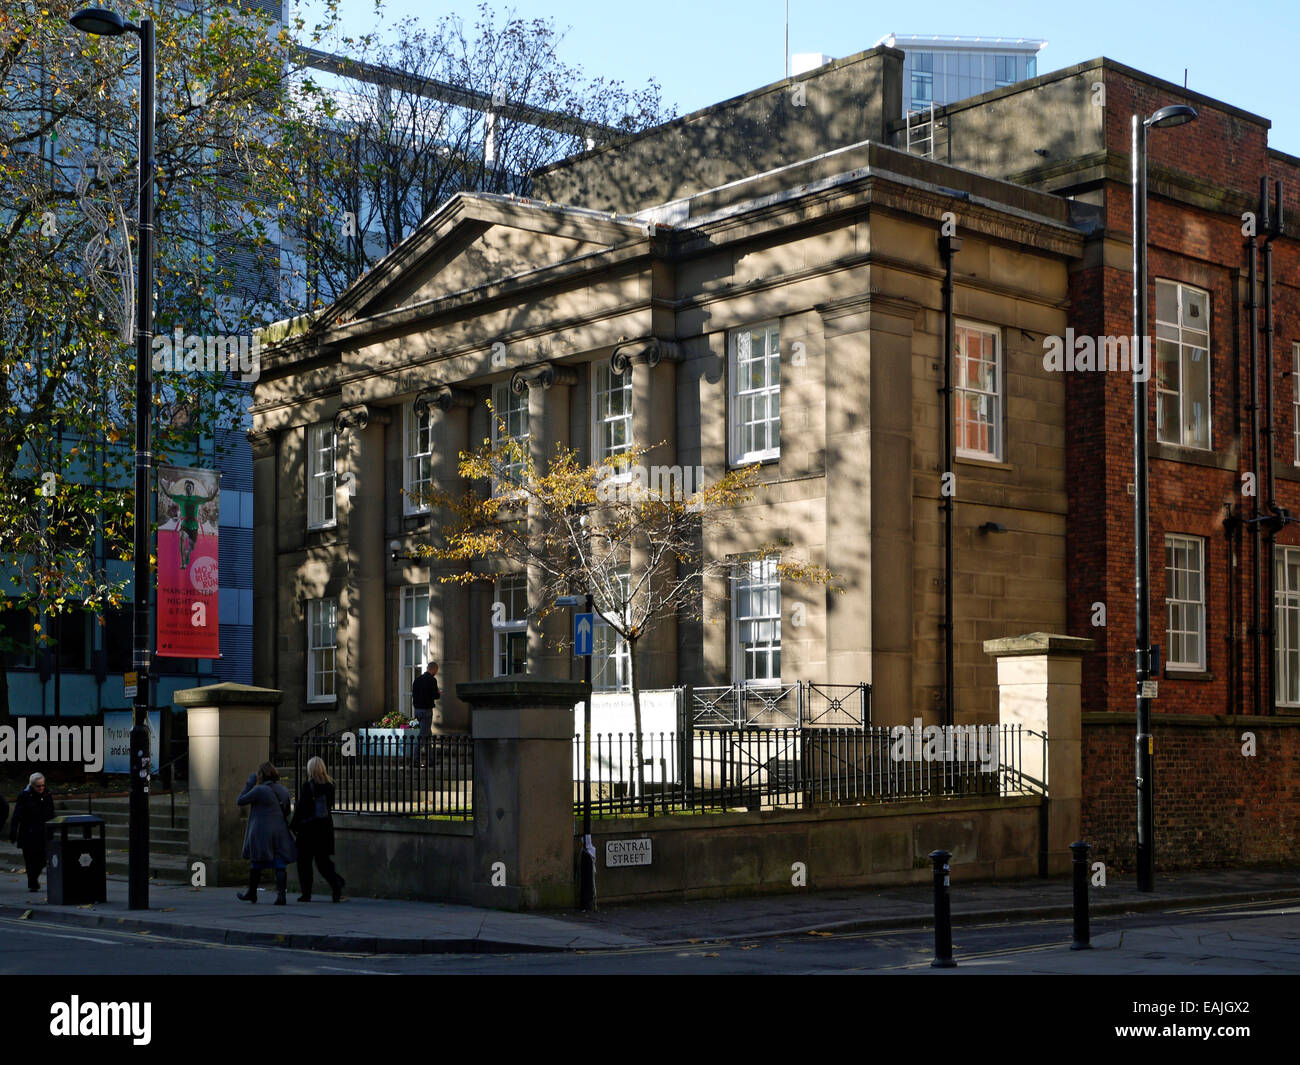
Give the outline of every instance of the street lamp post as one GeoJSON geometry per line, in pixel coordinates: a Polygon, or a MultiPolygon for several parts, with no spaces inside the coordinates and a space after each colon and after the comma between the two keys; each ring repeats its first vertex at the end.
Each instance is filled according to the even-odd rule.
{"type": "Polygon", "coordinates": [[[1136,732],[1137,833],[1136,860],[1138,889],[1145,892],[1154,891],[1153,741],[1150,719],[1150,699],[1146,685],[1150,679],[1151,657],[1149,603],[1149,517],[1147,441],[1148,397],[1147,380],[1152,369],[1150,356],[1147,285],[1147,129],[1177,126],[1197,118],[1195,109],[1184,104],[1163,107],[1147,118],[1132,115],[1132,167],[1134,370],[1139,350],[1146,356],[1144,373],[1134,373],[1135,552],[1137,713],[1136,732]]]}
{"type": "Polygon", "coordinates": [[[153,20],[144,17],[137,27],[109,9],[87,8],[72,15],[69,22],[81,32],[115,37],[131,31],[140,37],[140,112],[138,166],[138,239],[136,305],[136,396],[133,607],[133,668],[137,675],[130,740],[130,772],[128,882],[128,908],[149,909],[149,848],[148,797],[151,765],[148,719],[152,648],[149,501],[151,482],[151,413],[152,403],[151,350],[153,331],[153,158],[154,136],[155,36],[153,20]]]}
{"type": "MultiPolygon", "coordinates": [[[[595,856],[591,838],[591,705],[592,683],[592,654],[584,655],[584,680],[585,684],[583,745],[584,751],[583,792],[583,843],[580,862],[580,908],[585,911],[595,910],[596,906],[595,883],[595,856]]],[[[578,596],[564,596],[557,599],[557,605],[577,606],[578,596]]],[[[594,610],[594,596],[590,592],[585,595],[585,612],[590,616],[594,610]]]]}

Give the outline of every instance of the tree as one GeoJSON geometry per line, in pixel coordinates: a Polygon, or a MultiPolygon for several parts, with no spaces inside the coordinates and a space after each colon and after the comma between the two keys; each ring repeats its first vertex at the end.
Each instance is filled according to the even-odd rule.
{"type": "MultiPolygon", "coordinates": [[[[79,4],[58,1],[6,5],[0,15],[0,563],[9,582],[0,607],[32,615],[31,627],[4,623],[3,652],[24,646],[27,631],[48,643],[47,619],[74,608],[100,612],[123,601],[128,580],[113,564],[131,558],[133,529],[134,311],[139,53],[133,38],[97,38],[74,30],[66,19],[79,4]]],[[[158,3],[155,11],[157,58],[155,189],[157,335],[247,336],[278,313],[279,253],[273,241],[283,183],[278,153],[284,130],[310,112],[318,98],[287,92],[302,41],[318,41],[324,27],[276,26],[265,14],[220,3],[187,12],[182,4],[158,3]]],[[[205,366],[160,374],[155,393],[154,460],[184,459],[220,423],[240,417],[242,396],[228,388],[229,374],[205,366]]],[[[0,714],[8,714],[8,677],[0,664],[0,714]]]]}
{"type": "MultiPolygon", "coordinates": [[[[430,489],[423,497],[446,515],[437,543],[420,548],[425,557],[466,564],[466,570],[441,576],[443,582],[462,584],[495,579],[522,568],[538,575],[539,601],[530,604],[529,615],[539,622],[553,611],[556,598],[568,594],[592,594],[596,612],[629,645],[639,801],[645,793],[638,645],[665,617],[702,620],[710,577],[729,577],[736,560],[709,555],[705,536],[739,520],[738,507],[753,497],[759,466],[744,466],[697,484],[686,470],[639,464],[653,447],[634,446],[595,465],[583,464],[575,451],[558,444],[543,470],[537,468],[529,449],[508,435],[503,424],[495,446],[488,439],[472,453],[462,454],[458,472],[471,486],[459,496],[430,489]]],[[[777,571],[782,580],[833,586],[834,575],[824,567],[792,557],[788,549],[768,544],[756,549],[757,556],[780,554],[777,571]]],[[[588,717],[584,733],[589,750],[591,729],[588,717]]]]}
{"type": "MultiPolygon", "coordinates": [[[[635,95],[559,62],[552,26],[509,18],[501,26],[485,7],[472,41],[457,18],[443,19],[432,34],[405,23],[400,44],[383,45],[377,32],[354,41],[338,32],[337,0],[325,0],[320,21],[279,24],[251,5],[148,1],[157,37],[155,185],[156,351],[168,338],[251,338],[261,326],[334,299],[451,193],[463,188],[506,188],[506,178],[585,145],[584,129],[636,129],[659,118],[656,86],[635,95]],[[312,65],[353,46],[361,64],[403,60],[412,72],[441,77],[472,101],[497,93],[494,178],[472,148],[483,133],[483,112],[447,104],[421,111],[424,96],[400,85],[353,81],[347,109],[312,65]],[[379,234],[371,244],[341,242],[337,221],[360,197],[371,212],[358,232],[379,234]],[[528,123],[537,106],[567,107],[576,122],[534,135],[528,123]],[[302,278],[282,270],[282,252],[323,280],[302,294],[302,278]],[[365,152],[358,168],[337,148],[350,136],[365,152]]],[[[82,0],[13,1],[0,8],[0,571],[9,583],[0,602],[0,717],[9,713],[3,653],[50,640],[47,619],[72,608],[101,613],[126,597],[133,535],[134,304],[139,56],[134,38],[93,37],[74,30],[66,21],[82,0]],[[14,610],[29,615],[31,626],[12,624],[14,610]]],[[[200,443],[243,419],[245,396],[222,368],[202,363],[159,371],[155,384],[154,460],[186,461],[200,443]]]]}
{"type": "Polygon", "coordinates": [[[326,72],[313,71],[303,82],[322,92],[336,88],[326,121],[303,124],[294,137],[313,146],[304,157],[311,162],[289,175],[292,234],[303,243],[298,258],[304,297],[311,306],[327,305],[402,240],[431,212],[460,190],[526,195],[531,171],[598,143],[666,121],[674,115],[661,104],[659,87],[653,80],[635,92],[616,81],[590,76],[558,56],[562,37],[551,20],[499,16],[481,3],[472,29],[457,15],[445,15],[428,29],[412,19],[401,20],[389,35],[378,31],[339,42],[346,57],[315,57],[326,72]]]}

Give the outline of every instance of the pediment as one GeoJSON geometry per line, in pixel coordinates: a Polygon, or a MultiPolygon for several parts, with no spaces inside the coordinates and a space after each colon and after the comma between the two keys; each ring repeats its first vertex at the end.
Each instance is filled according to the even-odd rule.
{"type": "Polygon", "coordinates": [[[633,224],[542,205],[460,198],[429,220],[355,286],[344,302],[350,303],[348,317],[366,317],[451,296],[610,247],[639,234],[633,224]]]}

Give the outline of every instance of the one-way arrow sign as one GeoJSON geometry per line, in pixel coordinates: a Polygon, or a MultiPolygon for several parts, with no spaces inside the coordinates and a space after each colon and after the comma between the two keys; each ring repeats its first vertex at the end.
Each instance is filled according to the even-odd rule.
{"type": "Polygon", "coordinates": [[[593,617],[592,613],[574,613],[573,618],[573,633],[574,655],[578,657],[592,656],[594,630],[593,617]]]}

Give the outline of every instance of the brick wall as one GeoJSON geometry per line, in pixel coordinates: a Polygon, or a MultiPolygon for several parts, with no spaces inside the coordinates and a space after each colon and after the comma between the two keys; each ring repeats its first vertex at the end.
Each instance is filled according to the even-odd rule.
{"type": "MultiPolygon", "coordinates": [[[[1111,68],[1106,73],[1106,149],[1115,156],[1129,155],[1131,115],[1190,100],[1201,113],[1195,123],[1150,133],[1149,297],[1154,317],[1156,278],[1175,280],[1206,290],[1210,296],[1211,452],[1161,446],[1155,435],[1156,380],[1150,381],[1150,589],[1152,641],[1168,651],[1164,541],[1167,533],[1201,537],[1205,551],[1206,665],[1202,673],[1164,673],[1154,715],[1253,713],[1253,537],[1234,520],[1252,517],[1254,500],[1242,493],[1242,475],[1251,469],[1249,327],[1244,278],[1247,260],[1240,208],[1257,200],[1261,174],[1287,181],[1288,229],[1299,233],[1300,167],[1293,158],[1268,151],[1265,122],[1111,68]],[[1170,199],[1164,176],[1179,170],[1195,181],[1203,206],[1170,199]]],[[[1067,631],[1097,640],[1097,650],[1084,664],[1084,711],[1133,712],[1134,683],[1132,381],[1126,374],[1068,374],[1067,424],[1070,507],[1067,547],[1069,578],[1067,631]],[[1106,604],[1106,626],[1093,625],[1094,603],[1106,604]]],[[[1131,333],[1131,199],[1127,182],[1111,179],[1104,186],[1106,228],[1092,237],[1088,256],[1071,273],[1071,323],[1079,334],[1124,336],[1131,333]]],[[[1275,339],[1273,445],[1277,466],[1276,500],[1280,505],[1300,514],[1300,468],[1294,464],[1292,343],[1300,339],[1300,243],[1285,237],[1274,243],[1275,339]]],[[[1261,536],[1260,629],[1270,620],[1267,548],[1261,536]]],[[[1266,389],[1261,309],[1259,395],[1262,424],[1266,389]]],[[[1279,545],[1300,544],[1300,526],[1288,526],[1278,536],[1279,545]]],[[[1269,667],[1266,645],[1260,632],[1262,671],[1269,667]]],[[[1260,502],[1264,501],[1265,485],[1261,461],[1260,502]]]]}
{"type": "MultiPolygon", "coordinates": [[[[1296,864],[1300,829],[1300,723],[1239,716],[1232,725],[1213,718],[1205,722],[1167,719],[1154,721],[1156,873],[1181,869],[1260,864],[1296,864]],[[1254,733],[1257,754],[1243,756],[1243,734],[1254,733]]],[[[1092,844],[1092,859],[1106,863],[1110,872],[1131,873],[1134,865],[1136,810],[1134,727],[1131,716],[1111,723],[1085,719],[1083,731],[1083,773],[1082,838],[1092,844]]]]}

